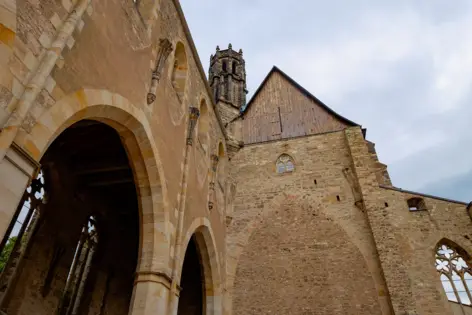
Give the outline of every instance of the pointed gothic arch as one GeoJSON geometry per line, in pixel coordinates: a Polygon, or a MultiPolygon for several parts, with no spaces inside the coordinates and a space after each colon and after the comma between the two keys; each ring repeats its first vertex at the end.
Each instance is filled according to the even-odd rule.
{"type": "Polygon", "coordinates": [[[210,143],[210,137],[209,133],[210,129],[210,120],[208,106],[205,99],[203,98],[200,102],[200,116],[198,122],[198,139],[206,154],[208,155],[209,151],[210,143]]]}
{"type": "MultiPolygon", "coordinates": [[[[136,270],[137,278],[134,289],[147,296],[146,291],[153,289],[146,286],[139,286],[141,277],[146,277],[151,273],[166,274],[169,261],[169,244],[170,240],[168,229],[169,214],[164,205],[167,199],[166,187],[161,185],[161,181],[165,178],[164,170],[160,160],[151,129],[144,112],[119,95],[111,93],[105,90],[81,89],[56,102],[50,109],[42,114],[30,132],[18,144],[34,158],[39,161],[56,139],[78,122],[89,120],[106,126],[116,132],[129,160],[133,180],[135,188],[139,226],[138,234],[137,266],[136,270]]],[[[143,307],[132,301],[133,307],[143,307]]]]}
{"type": "Polygon", "coordinates": [[[225,149],[223,143],[220,141],[218,145],[218,156],[220,159],[224,157],[225,155],[225,149]]]}
{"type": "Polygon", "coordinates": [[[187,55],[184,44],[181,42],[177,42],[174,55],[174,65],[172,73],[171,81],[178,98],[180,102],[183,102],[184,97],[185,93],[188,70],[188,64],[187,55]]]}
{"type": "Polygon", "coordinates": [[[136,7],[145,24],[146,28],[150,29],[153,25],[153,21],[154,22],[157,15],[156,13],[157,7],[158,9],[159,0],[125,0],[128,1],[132,1],[132,2],[136,7]]]}
{"type": "Polygon", "coordinates": [[[219,141],[217,149],[217,154],[219,162],[218,162],[216,174],[216,179],[218,183],[219,186],[224,186],[224,182],[225,168],[227,167],[225,158],[226,154],[225,148],[223,142],[219,141]]]}
{"type": "Polygon", "coordinates": [[[285,153],[279,156],[276,162],[276,169],[277,173],[281,174],[286,173],[290,173],[294,171],[295,169],[295,163],[292,157],[292,156],[289,155],[285,153]]]}
{"type": "Polygon", "coordinates": [[[222,310],[222,299],[221,276],[220,264],[214,236],[209,220],[206,218],[196,218],[187,230],[183,244],[186,244],[181,257],[185,257],[180,266],[178,278],[179,277],[182,289],[180,294],[178,315],[185,315],[185,306],[181,303],[188,303],[189,299],[185,295],[185,284],[189,285],[195,289],[201,284],[201,310],[200,314],[207,315],[212,315],[221,314],[222,310]],[[185,279],[185,274],[190,275],[188,267],[192,270],[199,270],[201,279],[193,278],[194,282],[190,283],[185,279]],[[192,262],[191,257],[186,254],[191,251],[198,256],[193,258],[194,265],[187,263],[192,262]],[[198,267],[196,264],[195,258],[198,258],[198,267]]]}
{"type": "Polygon", "coordinates": [[[435,251],[435,266],[439,276],[442,285],[443,291],[449,301],[455,302],[463,305],[472,306],[472,260],[470,255],[460,246],[454,242],[448,239],[443,239],[437,243],[435,251]]]}

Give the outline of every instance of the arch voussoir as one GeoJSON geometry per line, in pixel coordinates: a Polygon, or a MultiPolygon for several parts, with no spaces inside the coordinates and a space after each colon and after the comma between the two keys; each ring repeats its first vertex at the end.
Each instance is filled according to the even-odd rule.
{"type": "Polygon", "coordinates": [[[31,132],[21,139],[22,143],[17,143],[31,153],[33,157],[39,161],[50,145],[66,128],[83,119],[90,119],[102,122],[112,127],[117,131],[128,154],[136,185],[141,219],[141,245],[138,270],[147,270],[168,268],[169,250],[168,222],[169,216],[163,202],[166,195],[166,188],[160,182],[164,177],[164,172],[147,118],[143,112],[124,97],[106,90],[86,89],[81,89],[60,99],[48,110],[41,114],[31,132]]]}
{"type": "MultiPolygon", "coordinates": [[[[205,286],[206,308],[206,314],[221,314],[222,306],[222,298],[221,273],[219,257],[216,248],[216,244],[214,234],[212,230],[210,222],[207,218],[201,217],[194,220],[188,228],[183,240],[182,255],[179,257],[185,257],[185,253],[192,237],[193,237],[197,245],[200,255],[201,260],[200,262],[203,268],[203,274],[205,286]]],[[[181,275],[183,264],[183,258],[179,263],[177,278],[181,280],[181,275]]]]}

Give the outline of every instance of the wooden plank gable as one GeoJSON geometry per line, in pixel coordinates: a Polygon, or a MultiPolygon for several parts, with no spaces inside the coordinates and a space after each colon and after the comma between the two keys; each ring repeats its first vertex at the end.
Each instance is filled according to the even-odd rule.
{"type": "Polygon", "coordinates": [[[274,67],[263,82],[248,104],[243,115],[244,119],[243,124],[243,139],[245,143],[254,143],[295,137],[340,130],[357,124],[341,116],[333,111],[276,67],[274,67]]]}

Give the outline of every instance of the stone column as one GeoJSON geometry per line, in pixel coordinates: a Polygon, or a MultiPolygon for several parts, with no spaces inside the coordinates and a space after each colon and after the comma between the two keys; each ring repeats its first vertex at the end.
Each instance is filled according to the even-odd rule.
{"type": "Polygon", "coordinates": [[[399,243],[395,236],[395,228],[389,220],[386,211],[376,176],[376,171],[365,140],[359,126],[346,129],[345,134],[348,147],[350,151],[354,169],[359,185],[362,196],[362,200],[378,253],[385,280],[387,285],[394,314],[400,315],[409,314],[417,314],[416,310],[416,306],[412,297],[412,292],[407,267],[402,256],[402,251],[399,243]]]}
{"type": "Polygon", "coordinates": [[[170,277],[164,273],[154,272],[138,272],[136,278],[134,286],[133,293],[130,305],[129,315],[149,315],[162,314],[164,315],[169,313],[167,309],[169,298],[171,283],[170,277]]]}
{"type": "Polygon", "coordinates": [[[181,264],[180,265],[181,257],[182,245],[184,235],[183,226],[184,222],[185,208],[187,193],[187,184],[188,186],[187,178],[189,171],[189,151],[193,143],[193,132],[200,114],[199,108],[194,107],[189,107],[189,116],[186,141],[186,147],[184,153],[184,159],[182,167],[183,169],[181,184],[181,189],[178,202],[178,218],[176,234],[174,245],[174,253],[172,271],[169,301],[169,314],[177,314],[180,289],[180,273],[179,269],[181,264]]]}

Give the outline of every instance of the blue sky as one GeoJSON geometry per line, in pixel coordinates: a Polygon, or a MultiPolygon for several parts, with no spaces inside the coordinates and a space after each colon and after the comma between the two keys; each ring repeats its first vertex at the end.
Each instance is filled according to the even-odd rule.
{"type": "Polygon", "coordinates": [[[472,1],[458,0],[451,2],[435,0],[416,0],[380,1],[376,0],[340,1],[301,0],[294,2],[275,0],[246,0],[228,1],[206,0],[180,0],[204,67],[208,68],[209,58],[218,44],[223,50],[231,42],[234,49],[243,48],[250,97],[274,64],[337,112],[367,128],[368,140],[375,142],[379,159],[386,164],[395,186],[464,201],[472,201],[472,133],[469,127],[472,120],[472,11],[472,1]]]}

